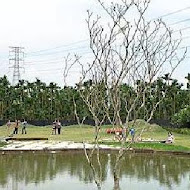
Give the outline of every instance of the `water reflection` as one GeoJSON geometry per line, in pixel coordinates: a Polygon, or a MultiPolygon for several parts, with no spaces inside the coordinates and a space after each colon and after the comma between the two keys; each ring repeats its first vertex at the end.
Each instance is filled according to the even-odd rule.
{"type": "MultiPolygon", "coordinates": [[[[189,175],[190,177],[190,158],[186,157],[159,155],[148,155],[132,154],[134,155],[129,155],[123,158],[121,168],[121,177],[133,177],[139,179],[139,180],[150,181],[153,179],[158,180],[161,185],[166,185],[171,188],[174,184],[178,185],[181,183],[182,179],[185,175],[189,175]]],[[[113,166],[112,163],[111,166],[113,166]]]]}
{"type": "MultiPolygon", "coordinates": [[[[88,189],[84,184],[94,184],[93,180],[93,176],[90,168],[83,153],[76,153],[66,152],[63,154],[36,154],[28,153],[18,154],[0,155],[0,189],[21,189],[19,184],[22,184],[23,189],[30,189],[29,184],[35,184],[36,188],[40,184],[52,183],[59,176],[60,183],[64,186],[62,179],[66,175],[68,180],[73,180],[81,182],[86,189],[88,189]]],[[[190,174],[190,158],[187,157],[156,155],[131,154],[124,157],[121,162],[121,170],[120,175],[123,186],[127,186],[130,180],[126,179],[132,179],[137,181],[136,183],[146,182],[147,184],[156,181],[162,186],[167,187],[172,190],[174,186],[183,188],[183,179],[189,180],[190,174]]],[[[105,190],[110,184],[109,182],[113,183],[113,171],[116,155],[112,154],[110,155],[105,153],[101,155],[101,161],[103,169],[103,179],[105,190]]],[[[96,159],[94,156],[94,162],[96,166],[96,159]]],[[[120,189],[126,189],[125,187],[120,189]]]]}

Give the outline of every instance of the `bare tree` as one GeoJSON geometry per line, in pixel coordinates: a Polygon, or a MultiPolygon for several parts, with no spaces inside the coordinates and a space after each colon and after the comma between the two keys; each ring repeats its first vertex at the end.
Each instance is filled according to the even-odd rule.
{"type": "Polygon", "coordinates": [[[76,55],[75,54],[73,59],[70,55],[69,53],[64,59],[64,63],[63,74],[63,78],[64,86],[67,86],[67,78],[69,73],[71,69],[75,64],[79,62],[80,58],[80,57],[76,55]]]}
{"type": "MultiPolygon", "coordinates": [[[[119,189],[119,163],[125,150],[124,146],[126,138],[126,132],[128,129],[130,119],[135,122],[140,112],[144,109],[144,119],[149,122],[161,100],[151,102],[147,109],[148,104],[147,97],[155,97],[158,89],[156,85],[153,92],[152,87],[158,77],[159,77],[166,71],[170,76],[185,57],[186,51],[178,55],[178,48],[181,42],[181,36],[179,32],[179,39],[174,40],[174,35],[171,29],[160,19],[152,21],[147,21],[145,14],[151,1],[147,0],[122,0],[107,5],[100,0],[98,2],[110,19],[107,26],[101,24],[101,16],[94,17],[93,13],[88,10],[88,17],[86,21],[88,28],[90,40],[90,48],[94,57],[93,62],[85,64],[80,62],[82,76],[79,82],[79,86],[78,90],[83,100],[86,104],[95,122],[95,142],[98,146],[98,141],[99,131],[102,124],[106,119],[114,126],[120,126],[123,130],[123,138],[121,144],[121,148],[115,162],[114,175],[115,189],[119,189]],[[121,88],[123,83],[132,88],[127,93],[123,93],[121,88]],[[121,116],[121,107],[125,108],[126,115],[124,120],[121,116]],[[90,81],[85,87],[85,81],[90,81]]],[[[86,154],[90,164],[91,162],[88,155],[86,154]]]]}

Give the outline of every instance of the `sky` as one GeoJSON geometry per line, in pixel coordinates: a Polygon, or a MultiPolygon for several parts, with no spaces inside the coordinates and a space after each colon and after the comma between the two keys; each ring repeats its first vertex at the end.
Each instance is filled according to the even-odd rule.
{"type": "MultiPolygon", "coordinates": [[[[64,57],[66,57],[68,53],[81,55],[84,60],[90,60],[92,55],[89,49],[88,34],[87,25],[85,21],[87,17],[87,10],[91,10],[96,14],[104,13],[101,7],[97,2],[97,0],[0,0],[0,76],[6,74],[12,83],[13,69],[9,68],[12,66],[9,62],[9,54],[10,46],[17,46],[24,47],[25,56],[24,58],[24,62],[21,66],[20,74],[22,79],[33,81],[37,78],[47,83],[54,82],[61,86],[64,85],[63,79],[64,57]]],[[[182,35],[184,39],[181,45],[183,47],[190,45],[190,0],[152,0],[147,13],[147,18],[151,20],[152,19],[164,16],[163,19],[173,30],[177,30],[182,29],[182,35]],[[176,11],[176,13],[165,16],[167,14],[176,11]],[[178,12],[178,10],[183,10],[178,12]]],[[[180,82],[184,83],[186,82],[184,78],[190,70],[190,51],[187,51],[187,57],[184,61],[178,68],[174,74],[174,78],[177,78],[180,82]]],[[[80,74],[76,67],[68,76],[68,85],[73,85],[78,80],[80,75],[80,74]]],[[[106,4],[112,1],[106,0],[106,4]]]]}

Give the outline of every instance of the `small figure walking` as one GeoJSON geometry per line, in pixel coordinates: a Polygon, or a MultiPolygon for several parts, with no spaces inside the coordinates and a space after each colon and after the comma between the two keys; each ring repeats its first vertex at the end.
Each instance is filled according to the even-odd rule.
{"type": "Polygon", "coordinates": [[[55,134],[56,136],[56,119],[53,123],[52,128],[52,135],[55,134]]]}
{"type": "Polygon", "coordinates": [[[19,120],[15,120],[15,125],[14,129],[13,134],[18,134],[19,122],[19,120]]]}
{"type": "Polygon", "coordinates": [[[28,122],[24,120],[22,123],[22,134],[27,134],[26,127],[27,123],[28,122]]]}
{"type": "Polygon", "coordinates": [[[9,119],[7,123],[6,122],[7,130],[8,135],[9,133],[9,132],[11,125],[11,121],[9,119]]]}
{"type": "Polygon", "coordinates": [[[132,138],[131,142],[134,142],[135,133],[135,129],[133,128],[131,128],[130,131],[129,131],[132,138]]]}
{"type": "Polygon", "coordinates": [[[59,136],[61,133],[61,123],[58,119],[56,125],[58,132],[59,136]]]}

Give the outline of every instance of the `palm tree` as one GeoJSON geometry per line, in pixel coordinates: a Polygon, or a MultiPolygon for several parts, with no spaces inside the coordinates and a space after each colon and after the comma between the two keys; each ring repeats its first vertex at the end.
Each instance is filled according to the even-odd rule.
{"type": "Polygon", "coordinates": [[[4,77],[0,78],[0,117],[1,119],[5,119],[6,117],[7,109],[8,103],[9,105],[8,97],[7,95],[10,84],[6,76],[2,76],[4,77]]]}
{"type": "Polygon", "coordinates": [[[184,78],[187,79],[187,89],[190,89],[190,73],[188,73],[188,75],[184,78]]]}

